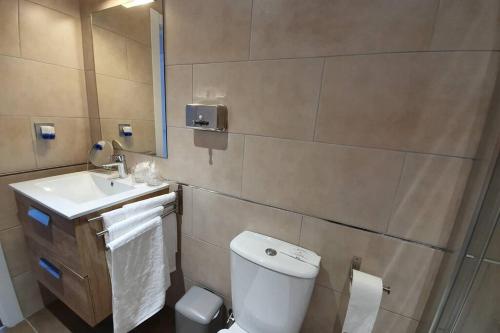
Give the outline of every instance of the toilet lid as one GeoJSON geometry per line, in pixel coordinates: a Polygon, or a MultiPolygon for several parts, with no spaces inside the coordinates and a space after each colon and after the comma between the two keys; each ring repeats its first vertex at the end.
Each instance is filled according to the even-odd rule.
{"type": "Polygon", "coordinates": [[[248,333],[248,332],[244,330],[237,325],[237,323],[235,323],[228,329],[224,329],[217,332],[220,333],[248,333]]]}

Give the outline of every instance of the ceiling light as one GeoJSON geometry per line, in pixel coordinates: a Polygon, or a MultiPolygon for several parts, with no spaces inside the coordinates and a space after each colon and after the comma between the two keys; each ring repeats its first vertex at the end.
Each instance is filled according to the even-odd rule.
{"type": "Polygon", "coordinates": [[[133,7],[150,3],[154,2],[156,0],[127,0],[121,5],[127,8],[129,8],[133,7]]]}

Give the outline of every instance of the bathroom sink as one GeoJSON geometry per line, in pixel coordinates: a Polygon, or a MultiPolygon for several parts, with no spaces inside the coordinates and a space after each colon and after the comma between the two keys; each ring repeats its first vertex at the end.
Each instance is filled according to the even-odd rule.
{"type": "Polygon", "coordinates": [[[121,203],[146,194],[166,188],[169,184],[165,183],[158,186],[149,186],[143,183],[140,184],[133,182],[130,175],[124,179],[116,178],[116,173],[105,173],[97,171],[86,171],[39,179],[12,184],[9,185],[15,190],[45,206],[57,212],[67,218],[71,219],[114,205],[121,203]]]}

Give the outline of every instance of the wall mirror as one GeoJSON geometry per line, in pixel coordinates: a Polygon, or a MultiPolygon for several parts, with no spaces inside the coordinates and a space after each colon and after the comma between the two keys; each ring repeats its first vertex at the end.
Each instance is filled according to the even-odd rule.
{"type": "Polygon", "coordinates": [[[92,43],[100,127],[102,139],[108,141],[117,140],[124,150],[163,157],[168,157],[167,140],[165,78],[165,59],[163,29],[163,1],[133,0],[135,1],[122,1],[117,5],[91,13],[92,43]]]}

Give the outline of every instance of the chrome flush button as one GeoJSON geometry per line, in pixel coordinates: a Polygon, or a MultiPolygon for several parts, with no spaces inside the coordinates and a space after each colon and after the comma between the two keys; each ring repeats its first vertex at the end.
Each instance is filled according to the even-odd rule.
{"type": "Polygon", "coordinates": [[[270,256],[274,256],[278,253],[277,252],[276,250],[271,248],[267,248],[265,251],[266,254],[270,256]]]}

